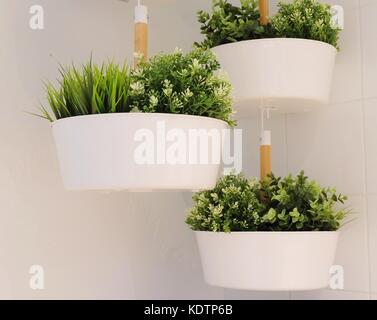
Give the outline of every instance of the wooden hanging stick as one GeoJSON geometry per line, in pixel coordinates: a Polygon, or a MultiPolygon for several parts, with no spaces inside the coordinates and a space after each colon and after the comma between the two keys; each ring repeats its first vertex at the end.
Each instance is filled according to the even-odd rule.
{"type": "Polygon", "coordinates": [[[271,155],[272,151],[271,146],[271,132],[266,130],[263,130],[262,132],[260,148],[260,178],[262,179],[264,178],[272,172],[272,167],[271,162],[272,158],[271,155]]]}
{"type": "MultiPolygon", "coordinates": [[[[134,42],[135,48],[134,52],[138,55],[142,55],[144,62],[148,57],[148,11],[146,6],[143,6],[139,3],[135,10],[135,29],[134,42]]],[[[134,62],[135,68],[139,64],[140,58],[136,55],[134,62]]]]}
{"type": "MultiPolygon", "coordinates": [[[[263,129],[263,123],[264,111],[262,111],[262,128],[260,148],[260,178],[263,179],[272,172],[272,167],[271,163],[272,159],[271,154],[272,153],[271,146],[271,132],[263,129]]],[[[259,0],[260,20],[261,25],[267,25],[269,21],[269,5],[268,0],[259,0]]]]}
{"type": "Polygon", "coordinates": [[[269,5],[268,0],[259,0],[260,19],[260,23],[263,25],[267,25],[269,21],[269,5]]]}
{"type": "Polygon", "coordinates": [[[263,179],[272,172],[272,163],[271,165],[272,160],[271,139],[271,131],[265,130],[264,123],[264,119],[266,112],[268,120],[270,116],[270,109],[265,107],[265,103],[263,99],[261,102],[262,109],[261,107],[261,128],[262,128],[261,132],[260,143],[260,178],[263,179]]]}

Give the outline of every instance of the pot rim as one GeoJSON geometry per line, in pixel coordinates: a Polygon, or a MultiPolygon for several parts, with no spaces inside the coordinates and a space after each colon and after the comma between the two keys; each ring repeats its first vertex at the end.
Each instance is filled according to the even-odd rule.
{"type": "Polygon", "coordinates": [[[249,42],[300,42],[309,42],[316,43],[316,44],[324,46],[329,47],[338,52],[338,50],[332,45],[328,43],[322,41],[310,39],[298,38],[286,38],[279,37],[275,38],[270,38],[254,39],[237,41],[237,42],[228,43],[216,46],[210,49],[220,48],[224,48],[228,46],[234,46],[240,43],[249,42]]]}
{"type": "Polygon", "coordinates": [[[138,116],[147,117],[154,117],[179,118],[181,117],[214,121],[218,122],[229,127],[229,125],[226,121],[219,119],[205,116],[193,115],[180,114],[166,113],[156,113],[134,112],[116,112],[114,113],[107,113],[93,114],[74,116],[63,118],[56,120],[51,123],[51,127],[55,126],[56,124],[61,123],[67,121],[75,121],[79,120],[83,118],[101,118],[124,117],[134,117],[138,116]]]}

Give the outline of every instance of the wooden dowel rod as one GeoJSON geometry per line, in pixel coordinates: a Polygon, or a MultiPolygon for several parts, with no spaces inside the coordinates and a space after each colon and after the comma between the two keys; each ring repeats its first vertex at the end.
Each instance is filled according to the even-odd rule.
{"type": "MultiPolygon", "coordinates": [[[[146,6],[138,5],[135,9],[135,21],[134,48],[134,52],[143,56],[143,60],[146,60],[148,57],[148,14],[146,6]]],[[[135,57],[135,62],[134,60],[135,68],[139,64],[140,60],[138,57],[135,57]]]]}
{"type": "Polygon", "coordinates": [[[264,146],[260,146],[260,160],[261,164],[260,169],[260,176],[262,180],[264,178],[272,172],[271,161],[271,146],[262,145],[264,146]]]}
{"type": "MultiPolygon", "coordinates": [[[[271,132],[263,130],[262,132],[260,150],[260,178],[263,179],[272,172],[272,158],[271,153],[272,155],[271,142],[271,132]]],[[[269,0],[259,0],[260,20],[261,25],[267,25],[269,22],[269,0]]],[[[263,112],[262,114],[262,128],[263,126],[263,112]]]]}
{"type": "Polygon", "coordinates": [[[260,19],[260,23],[263,25],[267,25],[269,21],[269,4],[268,0],[259,0],[260,19]]]}
{"type": "MultiPolygon", "coordinates": [[[[145,61],[148,57],[148,24],[142,23],[141,24],[140,22],[135,24],[135,53],[140,54],[143,56],[143,60],[145,61]]],[[[138,65],[140,61],[138,57],[135,57],[135,61],[134,62],[136,67],[138,65]]]]}
{"type": "Polygon", "coordinates": [[[260,150],[260,178],[262,179],[264,178],[272,172],[272,158],[271,153],[272,155],[271,140],[271,132],[266,130],[262,132],[260,150]]]}

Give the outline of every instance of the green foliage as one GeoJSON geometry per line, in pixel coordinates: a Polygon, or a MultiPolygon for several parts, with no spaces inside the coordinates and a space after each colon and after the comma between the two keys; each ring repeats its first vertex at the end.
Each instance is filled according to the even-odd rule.
{"type": "Polygon", "coordinates": [[[225,176],[219,180],[214,189],[200,192],[194,195],[195,206],[189,212],[186,222],[193,230],[200,231],[230,232],[243,231],[333,231],[338,229],[346,213],[344,209],[335,208],[337,203],[343,204],[347,197],[337,194],[335,189],[320,187],[315,181],[311,181],[301,172],[297,177],[289,176],[282,178],[271,175],[261,181],[255,179],[251,180],[246,179],[242,174],[232,174],[225,176]]]}
{"type": "Polygon", "coordinates": [[[259,20],[260,16],[258,4],[258,0],[241,0],[241,6],[235,6],[229,3],[228,0],[213,0],[212,14],[202,11],[198,11],[198,20],[201,24],[201,31],[206,37],[204,41],[197,45],[203,47],[214,47],[223,44],[245,40],[265,38],[274,38],[278,37],[311,39],[326,42],[338,48],[337,42],[339,37],[340,29],[336,28],[332,23],[330,6],[322,3],[317,0],[295,0],[291,3],[287,3],[283,1],[279,1],[277,14],[271,18],[271,23],[266,26],[260,25],[259,20]]]}
{"type": "Polygon", "coordinates": [[[233,174],[222,177],[217,183],[214,189],[200,192],[195,194],[193,198],[196,204],[190,211],[186,223],[190,225],[193,230],[204,231],[222,231],[226,232],[235,231],[256,230],[255,220],[259,218],[259,214],[264,208],[263,204],[260,202],[258,193],[259,187],[257,180],[248,181],[243,175],[236,175],[233,174]]]}
{"type": "Polygon", "coordinates": [[[258,7],[258,0],[241,0],[241,6],[239,7],[232,5],[226,0],[213,0],[212,15],[204,11],[198,11],[198,21],[202,24],[201,28],[202,34],[206,35],[206,39],[202,43],[197,45],[202,47],[209,48],[228,43],[254,39],[264,38],[271,34],[271,25],[264,26],[259,23],[260,14],[258,7]]]}
{"type": "Polygon", "coordinates": [[[146,62],[142,62],[137,69],[131,72],[130,107],[134,112],[153,112],[196,115],[215,118],[226,121],[232,126],[236,123],[231,119],[232,111],[231,84],[224,74],[216,72],[221,68],[215,56],[210,50],[203,50],[198,48],[185,55],[178,49],[172,54],[157,55],[146,62]]]}
{"type": "Polygon", "coordinates": [[[59,86],[55,87],[50,83],[46,84],[48,102],[53,112],[53,116],[42,106],[42,117],[52,121],[63,118],[83,115],[120,112],[149,112],[183,114],[210,117],[226,121],[232,126],[236,124],[232,117],[232,88],[229,80],[224,73],[219,72],[220,66],[215,56],[211,51],[198,48],[186,55],[179,50],[171,54],[161,54],[141,63],[137,69],[131,71],[125,66],[121,67],[113,63],[104,64],[100,67],[90,62],[78,69],[74,66],[67,68],[59,68],[62,78],[59,82],[59,86]]]}
{"type": "Polygon", "coordinates": [[[332,22],[332,17],[330,5],[321,3],[317,0],[293,0],[292,3],[279,2],[278,7],[279,9],[277,14],[271,19],[271,23],[276,33],[276,37],[299,38],[316,40],[328,43],[338,48],[338,42],[340,29],[335,27],[332,22]]]}
{"type": "Polygon", "coordinates": [[[121,67],[113,62],[104,64],[100,67],[90,62],[78,69],[73,65],[69,68],[60,67],[60,73],[62,77],[57,88],[50,83],[46,83],[47,98],[53,114],[53,117],[42,105],[42,116],[50,121],[54,121],[54,117],[58,119],[76,116],[93,114],[123,112],[129,111],[128,102],[128,98],[130,82],[129,70],[125,65],[121,67]]]}

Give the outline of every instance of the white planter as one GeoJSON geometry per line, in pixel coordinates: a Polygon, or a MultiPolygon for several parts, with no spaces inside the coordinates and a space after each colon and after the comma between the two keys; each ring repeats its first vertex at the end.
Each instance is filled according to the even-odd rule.
{"type": "MultiPolygon", "coordinates": [[[[73,117],[56,121],[52,125],[61,171],[65,187],[70,190],[128,190],[141,191],[164,190],[196,190],[213,188],[220,172],[220,163],[213,161],[210,157],[209,162],[189,161],[189,150],[187,140],[177,140],[176,132],[181,139],[189,139],[189,132],[196,129],[204,129],[204,133],[213,129],[217,132],[228,127],[225,122],[211,118],[187,115],[132,113],[94,115],[73,117]],[[146,141],[147,136],[152,139],[152,162],[141,162],[134,157],[146,141]],[[172,161],[170,157],[165,157],[167,149],[174,146],[187,147],[186,161],[172,161]],[[171,141],[163,141],[167,135],[171,135],[171,141]],[[138,142],[135,134],[140,136],[138,142]]],[[[208,135],[203,141],[208,143],[209,151],[215,144],[208,135]]],[[[218,147],[221,154],[222,141],[218,147]]]]}
{"type": "Polygon", "coordinates": [[[198,244],[206,282],[211,285],[228,288],[254,290],[274,291],[297,290],[313,290],[328,287],[330,275],[329,271],[334,261],[339,232],[235,232],[231,234],[210,232],[195,232],[198,244]]]}
{"type": "Polygon", "coordinates": [[[265,39],[244,41],[223,45],[213,48],[219,59],[222,69],[228,73],[234,88],[235,108],[239,117],[255,115],[264,100],[265,105],[276,108],[277,112],[286,113],[305,112],[328,102],[331,87],[333,70],[337,51],[335,47],[324,42],[302,39],[274,38],[276,39],[265,39]]]}

